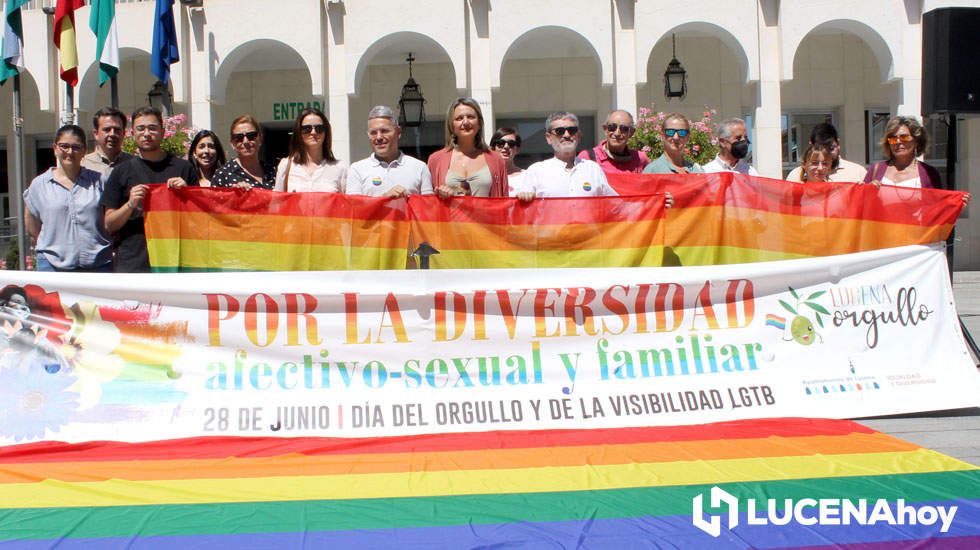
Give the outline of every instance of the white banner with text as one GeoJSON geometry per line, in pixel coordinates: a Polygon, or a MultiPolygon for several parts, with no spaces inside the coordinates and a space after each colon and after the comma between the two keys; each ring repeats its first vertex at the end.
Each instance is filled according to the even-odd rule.
{"type": "Polygon", "coordinates": [[[844,256],[750,264],[672,268],[400,271],[120,275],[5,272],[0,295],[0,442],[115,440],[140,441],[207,435],[352,437],[465,431],[678,425],[751,418],[791,416],[849,418],[980,405],[980,379],[960,332],[942,245],[902,247],[844,256]]]}

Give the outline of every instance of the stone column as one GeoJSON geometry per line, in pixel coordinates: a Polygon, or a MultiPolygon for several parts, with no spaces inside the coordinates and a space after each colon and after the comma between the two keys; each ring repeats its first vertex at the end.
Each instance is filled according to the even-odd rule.
{"type": "Polygon", "coordinates": [[[780,53],[778,22],[774,19],[769,25],[762,10],[758,11],[759,39],[759,80],[757,84],[757,105],[754,118],[754,142],[752,146],[754,164],[760,175],[772,178],[782,178],[781,106],[780,53]]]}

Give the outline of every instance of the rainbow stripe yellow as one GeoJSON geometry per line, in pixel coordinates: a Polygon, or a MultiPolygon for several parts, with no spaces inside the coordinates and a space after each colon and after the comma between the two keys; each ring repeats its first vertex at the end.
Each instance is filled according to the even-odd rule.
{"type": "Polygon", "coordinates": [[[309,546],[374,548],[521,545],[632,547],[655,540],[668,546],[699,547],[721,544],[744,547],[885,543],[970,547],[980,542],[980,469],[849,421],[773,419],[678,427],[466,433],[366,439],[215,437],[133,444],[106,442],[68,444],[45,442],[0,448],[0,541],[13,548],[137,545],[155,547],[207,546],[217,548],[309,546]],[[742,526],[716,539],[692,526],[692,498],[716,485],[741,498],[903,499],[908,503],[951,504],[960,507],[950,532],[940,533],[937,525],[804,526],[800,525],[742,526]]]}

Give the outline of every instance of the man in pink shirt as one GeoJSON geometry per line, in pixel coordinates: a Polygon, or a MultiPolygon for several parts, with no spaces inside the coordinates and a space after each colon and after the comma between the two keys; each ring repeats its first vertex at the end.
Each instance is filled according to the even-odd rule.
{"type": "Polygon", "coordinates": [[[578,156],[583,159],[593,160],[598,163],[605,173],[641,173],[646,165],[650,162],[646,154],[641,151],[631,150],[628,146],[628,141],[635,132],[634,118],[628,111],[618,110],[610,113],[602,127],[606,137],[600,144],[591,149],[582,151],[578,156]]]}

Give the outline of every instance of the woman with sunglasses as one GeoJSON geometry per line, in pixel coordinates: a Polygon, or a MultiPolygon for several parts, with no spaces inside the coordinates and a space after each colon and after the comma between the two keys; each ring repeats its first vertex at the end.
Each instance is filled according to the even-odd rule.
{"type": "Polygon", "coordinates": [[[231,142],[237,156],[217,170],[211,183],[213,187],[234,187],[242,189],[248,189],[255,187],[272,190],[275,184],[276,172],[272,166],[259,160],[258,155],[263,139],[261,128],[257,120],[250,115],[243,115],[233,121],[230,128],[230,134],[231,142]]]}
{"type": "Polygon", "coordinates": [[[503,158],[488,147],[483,138],[484,119],[478,103],[473,98],[458,98],[451,103],[447,112],[446,125],[446,144],[444,148],[432,154],[427,161],[435,193],[443,198],[460,195],[466,195],[486,197],[508,197],[507,166],[503,158]]]}
{"type": "Polygon", "coordinates": [[[684,115],[677,113],[670,113],[664,120],[661,135],[664,151],[662,155],[646,166],[643,172],[648,174],[695,173],[703,173],[702,167],[696,163],[692,162],[685,157],[690,133],[690,122],[684,115]]]}
{"type": "Polygon", "coordinates": [[[324,113],[314,108],[308,108],[303,110],[295,120],[289,146],[289,155],[279,162],[274,190],[290,192],[344,192],[347,178],[347,164],[336,159],[332,151],[332,132],[330,124],[324,113]]]}
{"type": "Polygon", "coordinates": [[[103,192],[103,182],[98,172],[82,167],[82,159],[86,151],[86,138],[84,130],[75,125],[66,125],[57,130],[54,147],[56,165],[35,178],[24,193],[25,207],[25,222],[28,233],[36,242],[37,271],[89,271],[112,272],[112,253],[100,202],[103,192]]]}
{"type": "Polygon", "coordinates": [[[891,118],[886,125],[881,145],[886,160],[880,161],[870,166],[864,179],[865,183],[881,184],[913,188],[937,188],[941,186],[940,174],[935,168],[917,159],[918,155],[923,155],[930,140],[925,129],[915,118],[901,116],[891,118]]]}
{"type": "Polygon", "coordinates": [[[508,127],[501,127],[496,130],[491,139],[490,148],[505,160],[507,170],[508,184],[509,191],[518,188],[524,174],[524,170],[515,164],[515,158],[520,152],[521,142],[521,138],[515,129],[508,127]]]}
{"type": "Polygon", "coordinates": [[[610,113],[602,127],[606,139],[592,149],[584,150],[578,154],[578,158],[591,160],[597,162],[605,173],[641,173],[650,161],[646,154],[642,151],[630,149],[627,142],[633,136],[636,130],[633,117],[628,111],[618,110],[610,113]]]}
{"type": "Polygon", "coordinates": [[[188,160],[197,172],[199,176],[198,182],[201,187],[210,187],[216,171],[226,163],[226,156],[218,136],[210,130],[200,130],[192,140],[188,150],[188,160]]]}

